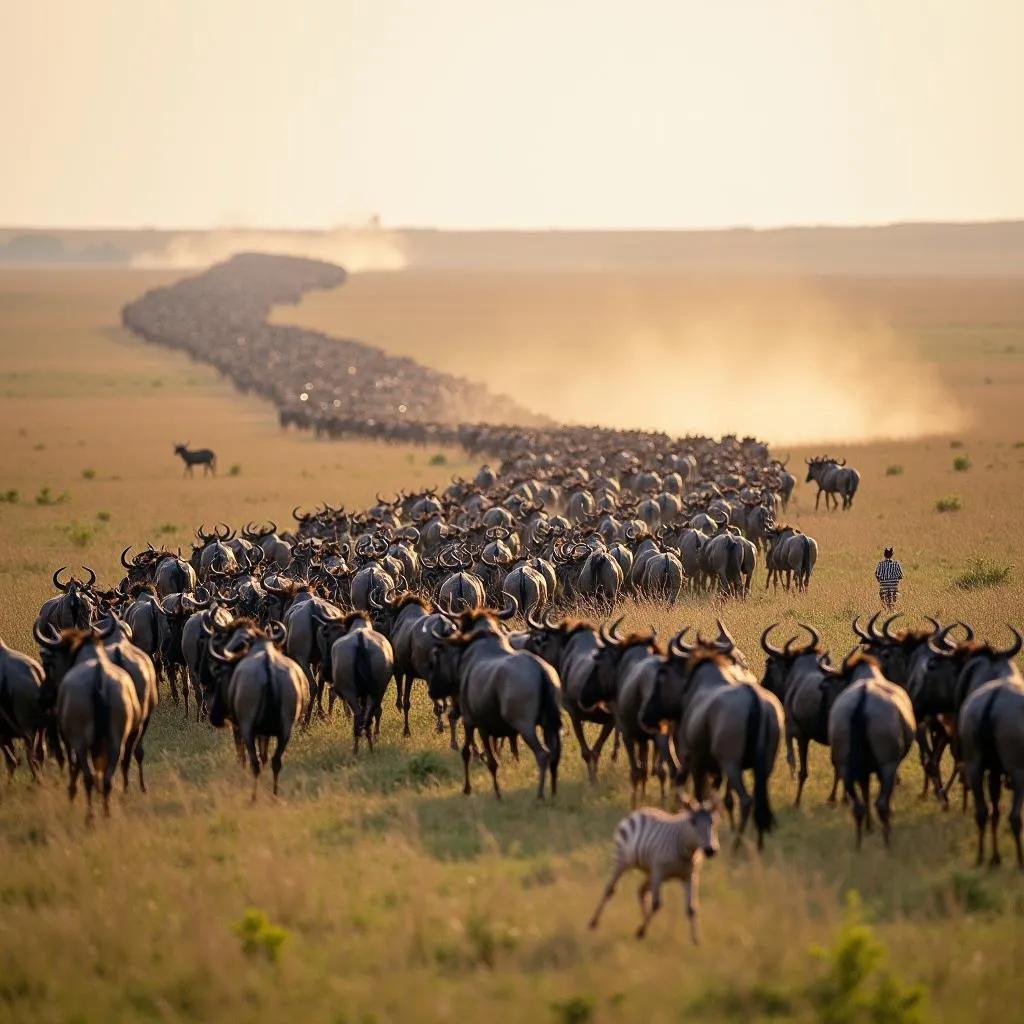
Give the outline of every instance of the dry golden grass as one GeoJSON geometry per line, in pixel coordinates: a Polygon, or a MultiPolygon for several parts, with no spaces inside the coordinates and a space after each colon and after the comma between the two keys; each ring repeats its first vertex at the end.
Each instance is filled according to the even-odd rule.
{"type": "MultiPolygon", "coordinates": [[[[236,1020],[296,1013],[317,1021],[454,1020],[481,1013],[504,1020],[820,1020],[806,989],[825,969],[808,948],[830,943],[841,921],[843,891],[859,890],[898,974],[928,987],[928,1020],[1006,1022],[1019,1004],[1016,970],[1024,951],[1024,884],[1013,869],[973,870],[973,820],[917,800],[921,772],[909,761],[897,796],[892,853],[871,835],[857,856],[848,812],[826,808],[827,761],[818,749],[801,811],[790,809],[794,788],[782,766],[772,783],[779,824],[764,856],[727,849],[703,874],[704,947],[690,949],[680,893],[672,889],[645,945],[631,939],[638,910],[627,878],[596,936],[584,929],[605,877],[611,829],[629,805],[623,763],[606,765],[598,788],[587,787],[573,741],[567,736],[558,799],[541,807],[532,800],[533,765],[503,763],[504,804],[493,801],[484,769],[473,766],[474,796],[460,796],[461,764],[431,733],[425,693],[417,691],[413,740],[401,740],[392,704],[386,706],[383,742],[376,754],[351,758],[347,723],[339,716],[295,738],[285,757],[280,801],[265,787],[254,807],[225,735],[183,720],[169,701],[159,707],[147,745],[150,793],[115,798],[112,818],[87,829],[52,769],[38,788],[22,773],[0,795],[0,1017],[17,1021],[236,1020]],[[277,962],[246,952],[232,928],[252,906],[288,932],[277,962]]],[[[291,505],[325,499],[364,503],[377,491],[444,480],[454,467],[428,467],[429,454],[281,436],[270,408],[236,396],[212,371],[126,337],[115,327],[119,305],[167,275],[93,271],[0,274],[0,494],[17,487],[21,502],[0,505],[0,635],[28,650],[30,625],[56,564],[87,562],[109,575],[129,541],[185,543],[199,521],[272,517],[287,523],[291,505]],[[216,480],[184,479],[170,448],[176,439],[216,445],[222,471],[216,480]],[[33,498],[45,485],[67,503],[38,507],[33,498]]],[[[842,447],[864,478],[851,514],[813,513],[813,491],[801,483],[788,518],[819,539],[821,559],[809,595],[765,595],[761,571],[749,603],[627,607],[629,627],[655,623],[664,635],[691,621],[706,627],[721,613],[756,662],[758,632],[769,621],[816,623],[835,653],[848,649],[850,616],[876,606],[871,574],[882,544],[894,544],[907,572],[904,612],[964,618],[997,639],[1006,620],[1020,624],[1021,573],[997,588],[963,591],[952,583],[974,557],[1019,565],[1024,448],[1024,390],[1014,353],[985,353],[986,337],[1018,335],[1024,320],[999,286],[973,282],[958,315],[951,284],[921,286],[913,294],[915,336],[961,334],[937,356],[953,395],[975,418],[955,450],[948,439],[842,447]],[[960,512],[936,514],[934,500],[955,493],[964,502],[960,512]],[[974,468],[956,474],[952,459],[967,454],[974,468]]],[[[601,281],[577,281],[559,313],[557,289],[542,282],[438,279],[434,313],[414,274],[353,281],[354,318],[340,295],[282,315],[390,346],[418,331],[418,351],[437,353],[457,326],[462,352],[504,318],[513,326],[543,289],[552,316],[569,320],[582,291],[600,292],[601,281]]],[[[857,301],[883,302],[882,286],[857,301]]]]}

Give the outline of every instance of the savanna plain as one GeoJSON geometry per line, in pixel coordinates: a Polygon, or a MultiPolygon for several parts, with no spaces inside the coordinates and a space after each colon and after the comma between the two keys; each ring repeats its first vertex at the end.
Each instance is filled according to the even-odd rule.
{"type": "MultiPolygon", "coordinates": [[[[228,736],[184,718],[165,693],[146,741],[148,793],[117,794],[111,818],[87,827],[52,764],[36,786],[23,766],[0,794],[0,1019],[16,1021],[243,1020],[294,1015],[313,1021],[453,1020],[482,1015],[497,1021],[858,1020],[1014,1021],[1022,1016],[1018,969],[1024,955],[1024,881],[1013,867],[974,869],[974,819],[920,800],[921,772],[912,754],[896,794],[892,850],[874,833],[856,853],[849,811],[825,805],[831,775],[825,751],[816,748],[801,809],[781,756],[771,786],[779,822],[762,855],[723,832],[723,851],[702,873],[703,946],[690,947],[681,892],[672,889],[644,944],[632,938],[639,914],[628,877],[595,934],[585,928],[606,876],[613,826],[630,806],[625,763],[607,763],[593,788],[567,732],[557,799],[536,802],[532,759],[501,764],[506,800],[495,802],[483,766],[474,767],[474,795],[461,795],[461,761],[434,732],[422,683],[409,741],[388,701],[379,748],[351,756],[350,727],[340,713],[292,739],[276,801],[266,783],[254,805],[228,736]],[[924,994],[914,1010],[894,1008],[914,985],[924,994]]],[[[759,631],[771,621],[793,636],[798,620],[817,625],[836,658],[852,647],[851,617],[877,609],[872,570],[884,544],[894,545],[907,575],[901,611],[969,621],[980,635],[1005,643],[1007,622],[1022,626],[1021,539],[1024,521],[1024,291],[1017,280],[698,281],[657,277],[402,273],[357,274],[342,288],[275,312],[275,318],[357,338],[484,381],[557,418],[710,433],[756,431],[795,467],[826,449],[862,471],[861,487],[850,513],[815,512],[813,489],[800,478],[787,518],[817,539],[821,555],[807,595],[765,592],[762,567],[746,603],[625,604],[626,627],[657,626],[661,635],[723,617],[759,671],[759,631]],[[880,427],[897,440],[867,441],[880,427]]],[[[383,492],[437,485],[476,468],[461,451],[408,450],[282,433],[270,406],[239,395],[211,369],[137,340],[118,327],[121,304],[183,272],[103,270],[11,270],[0,273],[0,634],[9,645],[34,653],[30,626],[58,565],[91,565],[103,581],[118,578],[118,553],[126,544],[188,545],[196,525],[270,518],[289,526],[292,507],[327,500],[357,507],[383,492]],[[181,441],[218,450],[217,478],[184,478],[171,446],[181,441]]]]}

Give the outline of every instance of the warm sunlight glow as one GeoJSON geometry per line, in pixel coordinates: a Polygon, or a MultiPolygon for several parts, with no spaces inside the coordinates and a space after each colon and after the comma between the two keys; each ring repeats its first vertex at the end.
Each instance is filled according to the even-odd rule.
{"type": "Polygon", "coordinates": [[[551,0],[331,0],[177,0],[170,2],[35,0],[5,6],[0,44],[0,223],[31,225],[328,227],[381,214],[385,223],[454,226],[691,226],[1024,217],[1024,132],[1019,131],[1024,82],[1024,6],[1016,0],[782,0],[774,2],[551,0]]]}

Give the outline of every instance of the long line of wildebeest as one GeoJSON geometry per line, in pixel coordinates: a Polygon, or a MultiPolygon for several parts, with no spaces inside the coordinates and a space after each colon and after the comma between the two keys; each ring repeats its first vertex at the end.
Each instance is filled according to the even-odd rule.
{"type": "MultiPolygon", "coordinates": [[[[1021,866],[1021,806],[1024,799],[1024,685],[1014,662],[1022,637],[1004,649],[980,641],[960,622],[893,631],[893,621],[852,622],[858,648],[834,665],[812,626],[800,626],[805,635],[773,639],[773,624],[760,637],[766,665],[760,681],[723,623],[711,639],[684,628],[664,643],[653,633],[622,635],[620,619],[595,625],[574,617],[583,609],[606,615],[627,596],[674,602],[684,589],[740,599],[748,592],[758,554],[766,558],[766,585],[808,587],[818,549],[811,538],[778,522],[796,480],[754,439],[671,438],[642,432],[446,424],[416,417],[432,408],[413,365],[381,390],[406,410],[392,416],[373,403],[344,414],[374,437],[411,441],[405,427],[425,430],[419,441],[455,440],[498,461],[444,489],[398,494],[357,512],[326,504],[313,511],[294,510],[295,527],[282,531],[275,523],[199,526],[191,555],[146,547],[122,552],[123,577],[104,590],[90,570],[85,580],[53,573],[58,594],[43,605],[33,628],[41,663],[0,645],[0,745],[13,772],[22,740],[33,774],[47,755],[68,766],[72,798],[81,775],[89,803],[98,784],[106,810],[115,771],[136,761],[142,790],[145,733],[163,682],[190,720],[231,727],[240,761],[257,779],[269,759],[276,794],[283,756],[295,726],[329,714],[337,698],[352,721],[354,754],[363,739],[372,751],[391,681],[407,737],[414,683],[424,680],[440,733],[462,754],[467,794],[474,754],[486,761],[498,796],[499,757],[527,745],[537,762],[537,796],[556,788],[564,721],[569,722],[591,781],[607,740],[626,752],[635,806],[652,772],[664,787],[692,785],[698,801],[725,783],[725,806],[740,836],[752,816],[759,848],[774,825],[770,783],[781,740],[802,794],[811,742],[829,746],[835,775],[852,807],[858,844],[871,822],[869,780],[879,781],[874,807],[888,843],[892,794],[900,765],[916,741],[926,782],[944,804],[958,775],[974,799],[981,862],[988,823],[996,863],[1000,786],[1012,786],[1011,828],[1021,866]],[[948,749],[953,767],[943,781],[941,763],[948,749]]],[[[147,325],[144,299],[126,310],[126,323],[153,340],[189,347],[239,380],[221,336],[227,331],[248,374],[278,362],[330,389],[332,372],[311,373],[303,355],[255,344],[270,305],[332,281],[323,264],[247,257],[162,292],[147,325]],[[193,340],[205,331],[209,352],[193,340]]],[[[835,459],[811,460],[806,479],[849,509],[859,477],[835,459]]],[[[379,352],[346,377],[387,371],[390,358],[379,352]]],[[[284,409],[296,377],[271,396],[284,409]]],[[[355,342],[341,362],[366,356],[355,342]]]]}

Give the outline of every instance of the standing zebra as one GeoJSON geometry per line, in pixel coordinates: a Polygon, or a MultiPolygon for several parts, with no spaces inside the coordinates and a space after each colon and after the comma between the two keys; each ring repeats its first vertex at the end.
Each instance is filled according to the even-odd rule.
{"type": "Polygon", "coordinates": [[[182,458],[185,465],[184,473],[191,476],[195,465],[202,465],[204,469],[204,476],[208,473],[216,473],[216,457],[214,452],[208,449],[190,450],[185,444],[174,445],[174,453],[182,458]]]}
{"type": "Polygon", "coordinates": [[[641,870],[646,875],[637,893],[644,919],[635,934],[642,939],[651,920],[661,906],[660,891],[663,881],[676,878],[683,882],[693,944],[699,944],[698,903],[699,872],[703,857],[713,857],[719,849],[717,797],[698,805],[684,797],[682,813],[673,814],[654,808],[641,808],[622,819],[616,829],[611,874],[589,925],[594,930],[605,905],[614,893],[619,878],[632,867],[641,870]],[[650,909],[647,905],[648,893],[651,897],[650,909]]]}

